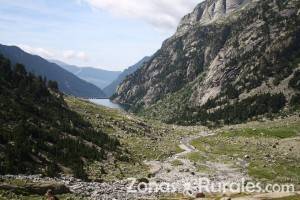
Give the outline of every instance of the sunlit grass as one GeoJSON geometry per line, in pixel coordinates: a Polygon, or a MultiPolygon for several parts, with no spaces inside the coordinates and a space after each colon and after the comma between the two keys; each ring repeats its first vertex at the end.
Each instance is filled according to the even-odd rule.
{"type": "Polygon", "coordinates": [[[294,183],[297,185],[300,183],[300,160],[295,151],[299,151],[297,147],[300,144],[296,137],[299,136],[300,128],[300,124],[297,120],[292,123],[282,122],[279,121],[272,124],[271,122],[258,124],[255,126],[251,126],[240,128],[236,128],[232,130],[220,131],[218,135],[202,138],[192,141],[192,145],[200,151],[188,155],[188,159],[194,162],[196,162],[208,160],[214,162],[220,161],[226,163],[227,161],[233,163],[238,160],[244,160],[250,164],[247,167],[249,175],[255,179],[265,182],[294,183]],[[292,145],[296,148],[291,149],[292,145]]]}

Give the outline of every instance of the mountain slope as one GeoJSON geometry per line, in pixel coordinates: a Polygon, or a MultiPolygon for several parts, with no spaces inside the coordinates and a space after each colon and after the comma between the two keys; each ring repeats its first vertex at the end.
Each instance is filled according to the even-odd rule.
{"type": "Polygon", "coordinates": [[[263,1],[251,0],[207,0],[196,7],[194,11],[183,18],[175,35],[164,42],[161,49],[154,55],[150,61],[135,73],[127,78],[120,86],[114,101],[127,105],[130,109],[168,122],[189,123],[205,122],[210,121],[232,123],[246,120],[255,116],[267,113],[277,112],[298,96],[299,98],[299,86],[293,86],[290,80],[299,79],[300,37],[300,5],[299,1],[293,0],[282,1],[278,0],[267,0],[263,1]]]}
{"type": "Polygon", "coordinates": [[[122,155],[119,142],[114,138],[109,137],[108,135],[100,130],[96,131],[87,121],[83,120],[81,116],[70,110],[59,92],[55,82],[49,81],[48,86],[43,78],[37,78],[32,73],[27,73],[23,65],[18,64],[12,69],[10,61],[0,56],[0,121],[1,125],[0,130],[0,174],[36,174],[41,173],[48,176],[53,176],[60,172],[69,173],[73,174],[77,177],[85,178],[86,174],[84,167],[90,162],[106,160],[107,155],[122,155]]]}
{"type": "Polygon", "coordinates": [[[121,73],[120,71],[111,71],[89,67],[80,67],[72,65],[67,64],[59,61],[53,60],[49,62],[53,62],[82,79],[93,84],[102,89],[106,87],[114,81],[121,73]]]}
{"type": "Polygon", "coordinates": [[[65,93],[73,95],[79,97],[105,97],[105,94],[98,88],[94,85],[82,80],[76,76],[69,72],[63,69],[59,66],[53,63],[51,63],[41,57],[29,54],[17,47],[11,46],[0,45],[0,54],[9,59],[10,59],[13,64],[20,63],[26,65],[26,70],[35,74],[39,76],[45,77],[49,80],[53,80],[58,82],[60,90],[65,93]]]}
{"type": "Polygon", "coordinates": [[[144,63],[149,61],[150,59],[150,57],[144,57],[144,58],[134,65],[128,68],[121,73],[113,82],[103,89],[106,95],[111,96],[116,92],[118,87],[125,79],[128,75],[132,74],[140,68],[144,63]]]}

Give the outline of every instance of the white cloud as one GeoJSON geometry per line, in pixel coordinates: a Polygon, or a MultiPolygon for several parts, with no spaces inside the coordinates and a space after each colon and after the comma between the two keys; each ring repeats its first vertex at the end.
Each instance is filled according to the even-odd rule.
{"type": "Polygon", "coordinates": [[[37,55],[42,57],[46,59],[57,59],[67,61],[73,61],[71,60],[86,62],[89,60],[88,56],[85,52],[81,51],[68,50],[60,51],[51,50],[39,47],[34,47],[27,45],[21,44],[16,46],[20,47],[23,50],[31,54],[37,55]]]}
{"type": "Polygon", "coordinates": [[[28,45],[24,45],[22,44],[20,45],[16,45],[18,46],[23,50],[31,54],[38,55],[44,58],[49,59],[53,58],[55,55],[55,53],[53,51],[49,50],[39,47],[33,47],[28,45]]]}
{"type": "Polygon", "coordinates": [[[67,50],[62,53],[64,54],[62,54],[65,59],[77,59],[83,61],[88,61],[88,57],[86,53],[81,51],[79,52],[78,52],[71,50],[67,50]]]}
{"type": "Polygon", "coordinates": [[[70,59],[74,57],[75,56],[75,52],[71,50],[68,50],[63,52],[63,57],[67,59],[70,59]]]}
{"type": "Polygon", "coordinates": [[[78,58],[84,61],[88,61],[88,57],[86,53],[84,52],[78,52],[77,55],[78,58]]]}
{"type": "Polygon", "coordinates": [[[144,21],[152,25],[157,28],[162,29],[173,29],[177,27],[178,23],[183,16],[189,12],[199,3],[204,0],[80,0],[86,2],[94,8],[108,11],[113,14],[121,17],[125,16],[126,17],[139,19],[144,21]]]}

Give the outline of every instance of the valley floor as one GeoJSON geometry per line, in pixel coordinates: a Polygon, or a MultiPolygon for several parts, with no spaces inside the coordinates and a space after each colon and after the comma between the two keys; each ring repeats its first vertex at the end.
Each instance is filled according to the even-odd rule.
{"type": "MultiPolygon", "coordinates": [[[[50,183],[66,185],[72,194],[63,194],[59,199],[84,199],[91,196],[95,199],[109,199],[118,198],[118,195],[125,195],[118,199],[124,199],[126,195],[128,184],[127,178],[133,177],[138,179],[138,182],[164,182],[173,183],[178,190],[182,192],[182,183],[191,182],[200,178],[207,178],[214,183],[225,181],[240,183],[244,180],[263,183],[294,184],[296,190],[300,191],[300,118],[298,114],[278,119],[252,122],[210,130],[205,127],[185,127],[163,124],[156,121],[142,119],[123,111],[110,109],[92,104],[83,100],[67,97],[66,101],[69,107],[91,123],[95,129],[99,129],[119,139],[122,145],[123,150],[127,152],[129,159],[123,162],[108,158],[106,162],[96,163],[87,163],[86,169],[92,182],[85,182],[71,178],[47,179],[34,176],[5,177],[0,178],[0,199],[40,199],[40,196],[28,192],[28,184],[50,183]],[[9,185],[10,191],[2,189],[9,185]]],[[[242,200],[262,200],[266,199],[293,200],[300,199],[300,194],[295,193],[273,194],[264,194],[228,193],[231,199],[242,200]]],[[[145,198],[168,199],[187,199],[180,195],[174,194],[160,194],[152,193],[147,195],[141,194],[131,194],[129,199],[145,198]]],[[[205,192],[207,198],[214,199],[225,199],[222,194],[205,192]]]]}

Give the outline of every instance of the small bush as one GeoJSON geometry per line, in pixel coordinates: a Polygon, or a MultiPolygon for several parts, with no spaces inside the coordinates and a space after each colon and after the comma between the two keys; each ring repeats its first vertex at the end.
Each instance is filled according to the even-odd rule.
{"type": "Polygon", "coordinates": [[[291,99],[290,104],[293,106],[300,106],[300,94],[298,94],[294,95],[291,99]]]}
{"type": "Polygon", "coordinates": [[[300,90],[300,71],[297,71],[294,73],[294,77],[291,79],[289,83],[289,87],[299,90],[300,90]]]}

